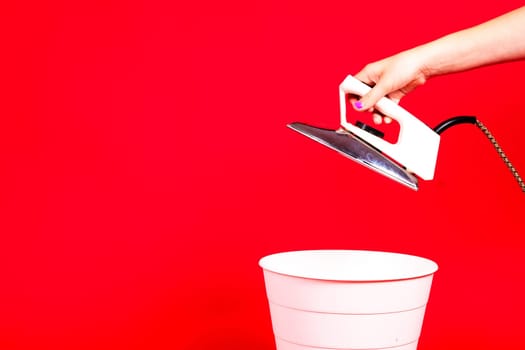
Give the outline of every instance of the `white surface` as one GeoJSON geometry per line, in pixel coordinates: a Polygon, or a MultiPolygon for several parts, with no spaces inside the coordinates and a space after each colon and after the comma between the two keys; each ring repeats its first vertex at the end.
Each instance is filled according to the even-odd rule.
{"type": "Polygon", "coordinates": [[[341,313],[352,314],[366,314],[396,312],[422,307],[427,303],[432,282],[433,275],[412,279],[383,282],[346,282],[310,279],[287,276],[264,270],[264,275],[268,298],[271,302],[300,310],[307,310],[315,312],[341,313]]]}
{"type": "Polygon", "coordinates": [[[317,279],[344,281],[384,281],[413,278],[433,274],[438,268],[436,263],[428,259],[410,255],[397,253],[359,250],[306,250],[280,253],[267,256],[261,259],[259,263],[262,268],[269,271],[292,276],[317,279]]]}
{"type": "MultiPolygon", "coordinates": [[[[279,338],[275,338],[277,350],[334,350],[332,349],[320,347],[312,347],[304,345],[297,344],[291,343],[279,338]]],[[[417,342],[408,344],[397,347],[389,347],[388,350],[417,350],[417,342]]],[[[344,350],[353,350],[348,348],[344,350]]],[[[370,350],[376,350],[374,349],[367,349],[370,350]]]]}
{"type": "Polygon", "coordinates": [[[425,311],[424,307],[403,312],[363,315],[320,313],[291,309],[270,303],[274,336],[290,343],[308,345],[306,346],[336,349],[379,349],[410,344],[418,341],[425,311]]]}
{"type": "Polygon", "coordinates": [[[433,275],[437,268],[437,264],[427,259],[409,255],[395,253],[352,250],[314,250],[278,253],[262,258],[259,263],[263,269],[273,328],[277,341],[277,350],[305,350],[313,348],[330,349],[370,349],[391,348],[403,350],[412,350],[416,348],[430,291],[433,275]]]}
{"type": "Polygon", "coordinates": [[[386,141],[348,122],[346,118],[346,99],[347,94],[351,94],[361,96],[365,95],[371,88],[349,74],[344,81],[340,84],[340,102],[341,126],[347,130],[353,133],[380,150],[404,166],[409,170],[425,180],[433,180],[440,140],[440,136],[425,124],[400,106],[385,96],[374,106],[385,115],[395,119],[400,125],[399,137],[397,143],[393,144],[386,141]]]}

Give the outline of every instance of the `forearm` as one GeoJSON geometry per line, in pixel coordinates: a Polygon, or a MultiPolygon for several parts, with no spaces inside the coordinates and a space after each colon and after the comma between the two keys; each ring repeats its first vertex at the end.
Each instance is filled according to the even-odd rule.
{"type": "Polygon", "coordinates": [[[463,71],[482,66],[516,60],[525,58],[525,6],[484,23],[446,36],[413,49],[422,59],[422,69],[427,77],[463,71]]]}

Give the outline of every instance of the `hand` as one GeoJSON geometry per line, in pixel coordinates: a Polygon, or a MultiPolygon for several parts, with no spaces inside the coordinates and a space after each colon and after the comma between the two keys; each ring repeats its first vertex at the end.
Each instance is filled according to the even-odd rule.
{"type": "Polygon", "coordinates": [[[369,92],[358,100],[357,98],[351,98],[350,100],[355,109],[361,111],[369,111],[373,113],[373,119],[375,124],[381,124],[384,119],[385,123],[391,123],[391,118],[382,115],[379,111],[375,110],[374,106],[382,97],[386,96],[397,103],[408,93],[426,82],[429,76],[425,71],[425,67],[421,55],[417,52],[419,51],[412,49],[367,65],[359,72],[354,77],[373,87],[369,92]]]}

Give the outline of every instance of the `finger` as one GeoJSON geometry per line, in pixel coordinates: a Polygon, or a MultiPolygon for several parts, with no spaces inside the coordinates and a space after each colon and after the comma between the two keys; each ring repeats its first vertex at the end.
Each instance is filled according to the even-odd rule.
{"type": "Polygon", "coordinates": [[[365,68],[353,76],[357,79],[370,86],[376,85],[375,84],[375,82],[371,79],[369,74],[367,73],[366,66],[365,68]]]}
{"type": "Polygon", "coordinates": [[[391,97],[389,94],[388,98],[392,101],[397,104],[399,104],[400,100],[400,98],[395,97],[391,97]]]}
{"type": "Polygon", "coordinates": [[[378,125],[382,123],[383,119],[382,115],[381,115],[377,113],[373,113],[373,122],[378,125]]]}
{"type": "Polygon", "coordinates": [[[360,97],[361,96],[350,94],[349,95],[348,93],[347,98],[350,103],[350,104],[354,105],[354,103],[358,101],[360,97]]]}
{"type": "Polygon", "coordinates": [[[402,91],[398,90],[392,92],[387,95],[389,99],[398,104],[405,95],[402,91]]]}
{"type": "Polygon", "coordinates": [[[387,91],[384,90],[381,85],[380,86],[379,84],[374,87],[358,101],[353,104],[360,110],[367,110],[375,106],[375,105],[380,99],[386,95],[387,91]]]}

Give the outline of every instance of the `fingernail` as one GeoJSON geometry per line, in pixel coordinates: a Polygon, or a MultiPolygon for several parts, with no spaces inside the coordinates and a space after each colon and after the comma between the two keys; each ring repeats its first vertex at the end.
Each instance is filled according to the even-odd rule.
{"type": "Polygon", "coordinates": [[[362,109],[363,107],[363,103],[360,101],[356,101],[354,104],[354,106],[358,109],[362,109]]]}

